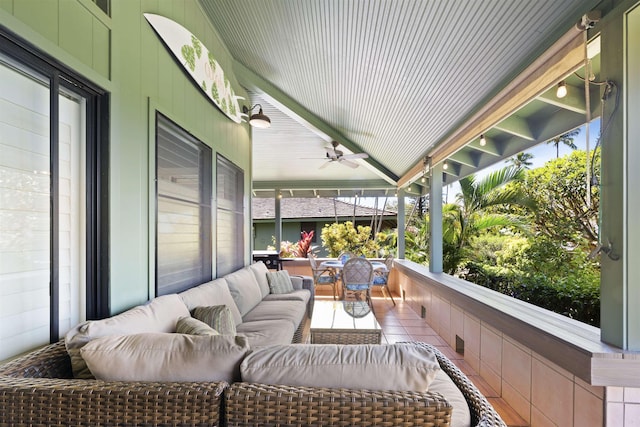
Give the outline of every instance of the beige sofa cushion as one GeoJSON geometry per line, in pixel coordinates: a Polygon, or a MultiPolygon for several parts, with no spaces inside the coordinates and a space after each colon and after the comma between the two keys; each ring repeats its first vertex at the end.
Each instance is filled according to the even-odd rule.
{"type": "Polygon", "coordinates": [[[233,273],[229,274],[224,277],[229,287],[229,290],[242,317],[262,301],[262,293],[254,275],[249,268],[244,268],[233,273]]]}
{"type": "Polygon", "coordinates": [[[300,344],[271,346],[258,349],[250,353],[241,364],[242,381],[267,384],[356,389],[406,391],[426,391],[440,368],[435,356],[427,350],[411,344],[402,343],[390,345],[304,345],[300,344]]]}
{"type": "Polygon", "coordinates": [[[234,321],[236,325],[242,323],[242,317],[229,290],[228,284],[224,278],[220,278],[215,280],[198,286],[185,291],[179,294],[190,311],[199,306],[207,306],[226,305],[231,311],[234,321]]]}
{"type": "Polygon", "coordinates": [[[219,335],[213,336],[201,336],[161,333],[148,333],[122,336],[108,336],[94,340],[83,347],[80,352],[96,379],[108,381],[198,382],[219,381],[233,382],[239,380],[239,366],[249,349],[246,338],[219,335]]]}
{"type": "Polygon", "coordinates": [[[286,320],[262,320],[243,323],[237,327],[237,334],[247,337],[251,348],[262,346],[282,344],[289,344],[292,342],[296,329],[290,321],[286,320]]]}
{"type": "Polygon", "coordinates": [[[471,424],[471,414],[467,402],[462,393],[445,371],[439,370],[434,379],[429,386],[429,391],[439,393],[450,403],[453,408],[451,420],[451,427],[469,427],[471,424]]]}
{"type": "Polygon", "coordinates": [[[265,264],[261,261],[255,263],[250,265],[248,268],[254,275],[259,286],[261,293],[263,299],[270,293],[269,286],[267,279],[267,274],[269,271],[265,264]]]}
{"type": "Polygon", "coordinates": [[[279,300],[275,301],[271,300],[265,300],[243,317],[243,322],[250,322],[264,320],[280,320],[284,319],[290,321],[295,329],[297,328],[304,317],[307,309],[306,305],[304,302],[297,300],[279,300]]]}
{"type": "Polygon", "coordinates": [[[110,335],[120,335],[150,332],[174,332],[179,318],[191,315],[179,295],[171,294],[155,298],[147,304],[135,307],[115,316],[106,319],[81,323],[67,333],[65,339],[65,345],[71,359],[72,368],[75,378],[94,378],[80,354],[80,349],[94,339],[110,335]]]}
{"type": "Polygon", "coordinates": [[[306,304],[309,300],[311,296],[310,290],[305,289],[301,289],[299,290],[294,290],[293,292],[284,294],[270,294],[265,297],[262,301],[273,301],[294,300],[301,301],[306,304]]]}

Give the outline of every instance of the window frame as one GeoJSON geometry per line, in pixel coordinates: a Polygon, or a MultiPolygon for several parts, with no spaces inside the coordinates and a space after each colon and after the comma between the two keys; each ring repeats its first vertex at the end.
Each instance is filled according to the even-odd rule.
{"type": "MultiPolygon", "coordinates": [[[[213,213],[212,198],[213,167],[212,162],[213,152],[210,147],[167,116],[156,110],[155,119],[155,239],[154,291],[156,296],[183,291],[212,280],[213,276],[213,257],[212,240],[213,232],[212,217],[213,213]],[[201,263],[200,268],[201,274],[198,280],[181,287],[174,286],[164,289],[159,287],[159,276],[158,272],[159,262],[158,226],[159,222],[159,205],[160,189],[158,175],[158,147],[161,122],[163,126],[168,127],[175,133],[180,133],[183,141],[197,146],[203,154],[200,158],[199,168],[204,169],[204,173],[199,176],[203,185],[200,195],[199,207],[200,229],[199,235],[200,239],[199,244],[201,255],[200,259],[201,263]]],[[[182,198],[175,201],[186,202],[182,198]]]]}
{"type": "Polygon", "coordinates": [[[0,25],[0,52],[24,68],[24,72],[38,73],[49,78],[50,104],[50,165],[51,169],[50,190],[51,205],[50,266],[50,342],[59,341],[59,294],[58,245],[59,229],[57,208],[58,180],[59,110],[57,105],[61,87],[83,97],[86,101],[86,151],[84,159],[86,169],[85,173],[86,221],[86,239],[84,246],[86,253],[86,288],[85,315],[87,319],[100,319],[110,316],[109,261],[109,117],[109,96],[106,91],[4,27],[0,25]]]}
{"type": "Polygon", "coordinates": [[[218,223],[220,216],[220,211],[231,212],[233,217],[240,216],[242,219],[236,224],[236,241],[237,245],[235,254],[229,254],[231,259],[237,259],[237,261],[229,266],[216,262],[216,274],[218,278],[245,266],[245,234],[244,230],[245,204],[245,173],[243,169],[221,154],[217,152],[216,159],[216,260],[223,259],[220,255],[219,237],[222,234],[218,232],[218,223]],[[234,199],[231,203],[227,203],[228,199],[222,199],[219,189],[220,182],[219,181],[221,165],[235,173],[235,186],[234,199]]]}

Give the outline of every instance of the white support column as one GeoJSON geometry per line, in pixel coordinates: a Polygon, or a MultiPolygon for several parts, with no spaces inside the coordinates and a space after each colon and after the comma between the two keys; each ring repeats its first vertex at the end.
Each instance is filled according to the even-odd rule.
{"type": "Polygon", "coordinates": [[[397,228],[398,232],[397,241],[397,257],[401,259],[405,259],[405,204],[404,189],[398,189],[397,198],[398,203],[397,214],[397,228]]]}
{"type": "Polygon", "coordinates": [[[281,244],[282,238],[282,224],[281,209],[281,205],[280,190],[276,188],[275,195],[275,239],[276,251],[280,251],[281,244]]]}
{"type": "Polygon", "coordinates": [[[612,16],[601,32],[601,74],[608,80],[615,82],[616,87],[606,101],[605,115],[602,120],[607,129],[601,140],[600,219],[600,242],[607,250],[600,253],[601,269],[601,340],[626,350],[640,351],[640,315],[637,307],[640,296],[640,224],[637,219],[640,206],[640,192],[636,189],[640,178],[640,171],[638,167],[640,126],[637,119],[640,114],[640,78],[636,71],[640,63],[640,55],[637,49],[633,49],[640,41],[640,5],[627,13],[627,9],[616,16],[612,16]],[[616,99],[619,104],[616,113],[612,116],[616,99]]]}
{"type": "Polygon", "coordinates": [[[443,248],[442,225],[442,196],[443,172],[442,163],[441,163],[430,168],[431,172],[429,203],[429,223],[430,227],[429,250],[430,255],[429,264],[429,271],[440,274],[443,270],[443,248]]]}

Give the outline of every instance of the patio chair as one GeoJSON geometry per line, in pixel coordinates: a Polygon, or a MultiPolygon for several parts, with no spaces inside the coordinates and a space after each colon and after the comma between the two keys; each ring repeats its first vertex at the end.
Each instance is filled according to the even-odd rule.
{"type": "Polygon", "coordinates": [[[346,251],[344,252],[343,252],[338,256],[338,260],[342,263],[345,264],[349,259],[357,257],[352,252],[346,251]]]}
{"type": "Polygon", "coordinates": [[[330,268],[324,268],[319,266],[313,254],[309,253],[308,256],[312,272],[314,283],[315,286],[322,285],[329,285],[332,287],[332,291],[334,300],[337,299],[337,278],[334,270],[330,268]]]}
{"type": "Polygon", "coordinates": [[[346,300],[347,295],[354,294],[357,300],[362,300],[363,294],[366,301],[373,311],[373,306],[371,298],[371,289],[373,280],[374,272],[372,264],[366,258],[350,258],[344,265],[342,272],[342,281],[343,295],[342,299],[346,300]]]}
{"type": "Polygon", "coordinates": [[[374,277],[373,282],[373,286],[380,286],[383,296],[385,289],[391,300],[394,306],[396,305],[390,290],[388,286],[388,281],[390,272],[393,264],[394,257],[393,255],[389,255],[385,258],[384,262],[386,266],[386,271],[376,271],[374,277]]]}

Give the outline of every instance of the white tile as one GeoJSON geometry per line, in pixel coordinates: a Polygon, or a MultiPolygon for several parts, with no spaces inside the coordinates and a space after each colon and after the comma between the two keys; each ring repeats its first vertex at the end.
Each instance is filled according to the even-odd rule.
{"type": "Polygon", "coordinates": [[[624,389],[624,402],[627,403],[640,403],[640,388],[636,388],[626,387],[624,389]]]}
{"type": "Polygon", "coordinates": [[[527,398],[523,396],[514,388],[507,382],[503,381],[502,384],[502,398],[529,424],[531,420],[531,406],[530,402],[527,398]]]}
{"type": "Polygon", "coordinates": [[[560,426],[569,426],[573,425],[574,390],[574,383],[563,375],[537,359],[532,358],[532,390],[531,399],[532,405],[553,422],[560,426]]]}
{"type": "Polygon", "coordinates": [[[624,388],[622,387],[606,387],[606,398],[608,402],[624,402],[624,388]]]}
{"type": "Polygon", "coordinates": [[[509,340],[503,340],[502,374],[503,380],[513,387],[525,398],[529,400],[531,393],[531,366],[532,360],[531,355],[523,351],[521,347],[515,345],[509,340]]]}
{"type": "Polygon", "coordinates": [[[481,325],[481,345],[480,356],[482,364],[486,364],[490,368],[497,374],[501,376],[502,356],[502,340],[501,336],[485,326],[486,325],[481,325]]]}
{"type": "Polygon", "coordinates": [[[463,311],[453,304],[451,307],[451,325],[449,338],[449,345],[453,348],[455,348],[455,339],[456,335],[463,339],[464,333],[464,315],[463,311]]]}
{"type": "Polygon", "coordinates": [[[608,403],[606,411],[606,427],[619,427],[624,426],[624,403],[608,403]]]}
{"type": "Polygon", "coordinates": [[[497,373],[486,363],[482,360],[480,360],[480,369],[479,371],[480,375],[494,390],[500,394],[502,394],[502,380],[501,376],[497,373]]]}
{"type": "MultiPolygon", "coordinates": [[[[558,425],[553,422],[545,416],[545,414],[534,407],[531,407],[531,416],[530,427],[558,427],[558,425]]],[[[562,427],[568,427],[567,425],[562,427]]]]}
{"type": "Polygon", "coordinates": [[[624,404],[624,427],[640,427],[640,404],[624,404]]]}
{"type": "Polygon", "coordinates": [[[603,425],[604,419],[604,412],[603,401],[592,393],[576,383],[574,391],[574,426],[579,427],[599,427],[603,425]]]}
{"type": "Polygon", "coordinates": [[[471,317],[465,314],[464,321],[464,337],[463,337],[465,344],[465,353],[468,351],[472,352],[476,355],[480,356],[480,323],[478,320],[471,317]]]}
{"type": "Polygon", "coordinates": [[[593,386],[577,377],[578,376],[574,376],[574,379],[577,385],[581,387],[595,396],[601,400],[605,399],[604,398],[604,393],[605,387],[597,386],[593,386]]]}

